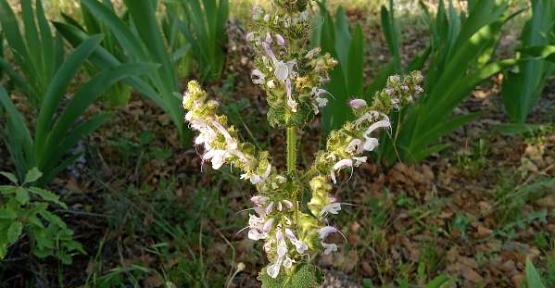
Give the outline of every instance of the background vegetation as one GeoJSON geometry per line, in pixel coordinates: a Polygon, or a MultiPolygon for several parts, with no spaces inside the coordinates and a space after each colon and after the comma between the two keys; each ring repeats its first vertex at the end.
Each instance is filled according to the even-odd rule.
{"type": "MultiPolygon", "coordinates": [[[[264,95],[250,80],[252,49],[245,40],[252,4],[269,6],[269,1],[239,0],[110,1],[106,0],[61,1],[0,0],[0,124],[2,139],[0,149],[0,227],[0,287],[259,287],[255,273],[265,264],[262,250],[240,232],[247,225],[249,208],[250,186],[236,180],[233,170],[212,171],[198,156],[202,151],[192,147],[192,135],[184,123],[179,99],[186,81],[199,78],[233,124],[243,130],[241,137],[275,153],[273,160],[284,168],[284,137],[266,126],[264,95]]],[[[337,255],[319,257],[317,264],[346,287],[421,287],[440,276],[451,287],[555,287],[555,88],[553,82],[555,51],[555,17],[551,0],[486,0],[442,2],[340,0],[312,5],[316,16],[311,45],[320,46],[340,61],[327,88],[332,95],[329,108],[303,138],[301,151],[309,155],[322,146],[327,132],[350,118],[344,103],[355,96],[369,99],[386,84],[387,76],[421,70],[425,78],[424,93],[415,105],[390,116],[395,129],[382,135],[380,150],[356,174],[341,177],[342,185],[335,193],[342,203],[351,203],[336,221],[347,239],[336,239],[342,248],[337,255]]],[[[308,166],[313,159],[301,159],[308,166]]]]}

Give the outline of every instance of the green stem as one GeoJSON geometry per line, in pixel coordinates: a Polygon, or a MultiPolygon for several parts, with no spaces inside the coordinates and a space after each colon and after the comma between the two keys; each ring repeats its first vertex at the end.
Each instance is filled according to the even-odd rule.
{"type": "Polygon", "coordinates": [[[297,157],[296,152],[296,129],[293,125],[292,127],[287,127],[287,131],[286,135],[287,139],[287,172],[290,176],[291,175],[296,171],[296,163],[297,157]]]}

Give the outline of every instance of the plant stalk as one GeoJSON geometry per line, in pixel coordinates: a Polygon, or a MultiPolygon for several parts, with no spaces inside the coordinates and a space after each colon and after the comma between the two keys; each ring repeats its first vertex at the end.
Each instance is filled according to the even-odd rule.
{"type": "Polygon", "coordinates": [[[287,149],[287,172],[290,176],[291,175],[296,171],[296,163],[297,157],[296,152],[297,154],[296,147],[296,127],[294,126],[290,126],[292,127],[287,127],[286,133],[287,149]]]}

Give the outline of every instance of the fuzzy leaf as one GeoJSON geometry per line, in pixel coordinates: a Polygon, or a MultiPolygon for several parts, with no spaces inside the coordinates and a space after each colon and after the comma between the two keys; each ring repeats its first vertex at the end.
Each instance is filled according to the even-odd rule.
{"type": "Polygon", "coordinates": [[[28,203],[30,199],[29,193],[28,192],[25,188],[19,187],[16,189],[16,193],[15,198],[21,205],[24,205],[28,203]]]}
{"type": "Polygon", "coordinates": [[[2,175],[9,179],[11,183],[12,182],[15,186],[16,185],[18,184],[18,180],[17,178],[14,174],[6,172],[0,172],[0,175],[2,175]]]}
{"type": "Polygon", "coordinates": [[[279,288],[283,287],[300,288],[311,288],[316,287],[322,283],[323,281],[321,270],[317,267],[313,265],[307,264],[300,264],[291,271],[289,275],[286,275],[282,270],[276,279],[269,276],[266,272],[266,267],[261,271],[258,278],[262,283],[262,288],[279,288]]]}
{"type": "Polygon", "coordinates": [[[32,193],[37,195],[41,197],[43,200],[51,202],[59,205],[65,209],[67,209],[67,205],[64,203],[60,201],[59,197],[55,194],[47,190],[36,187],[31,187],[27,189],[32,193]]]}
{"type": "Polygon", "coordinates": [[[16,242],[19,238],[22,233],[23,228],[23,224],[22,223],[18,221],[14,221],[10,226],[8,229],[7,234],[7,242],[11,244],[16,242]]]}
{"type": "Polygon", "coordinates": [[[39,170],[37,167],[35,167],[28,171],[25,177],[24,184],[27,184],[32,183],[39,179],[43,174],[39,170]]]}

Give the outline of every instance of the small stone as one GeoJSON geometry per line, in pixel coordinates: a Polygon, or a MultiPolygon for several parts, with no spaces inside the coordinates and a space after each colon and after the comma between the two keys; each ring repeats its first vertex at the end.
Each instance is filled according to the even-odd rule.
{"type": "Polygon", "coordinates": [[[477,228],[477,233],[479,238],[485,238],[490,236],[494,232],[490,229],[485,227],[486,226],[480,225],[477,228]]]}
{"type": "Polygon", "coordinates": [[[544,208],[555,208],[555,194],[551,194],[536,201],[536,204],[544,208]]]}
{"type": "Polygon", "coordinates": [[[510,275],[514,273],[517,269],[516,268],[515,262],[513,260],[509,260],[507,261],[501,265],[501,270],[510,275]]]}
{"type": "Polygon", "coordinates": [[[375,271],[368,262],[364,262],[361,264],[361,268],[365,277],[373,277],[375,275],[375,271]]]}
{"type": "Polygon", "coordinates": [[[484,201],[480,201],[478,204],[478,208],[479,207],[481,212],[486,213],[490,211],[491,211],[491,207],[492,207],[488,202],[484,201]]]}
{"type": "Polygon", "coordinates": [[[522,287],[522,283],[524,282],[525,276],[524,274],[517,274],[513,276],[512,275],[511,280],[512,282],[514,287],[522,287]]]}

